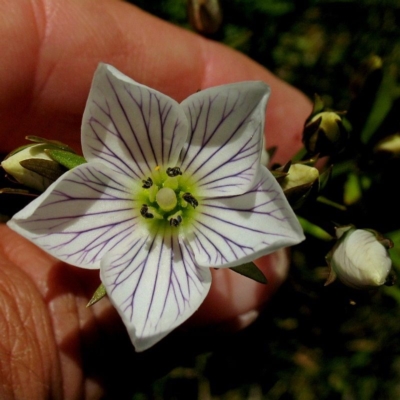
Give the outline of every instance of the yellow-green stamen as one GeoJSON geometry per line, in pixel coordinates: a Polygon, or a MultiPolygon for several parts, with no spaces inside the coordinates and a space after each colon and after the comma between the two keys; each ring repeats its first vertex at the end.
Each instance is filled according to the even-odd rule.
{"type": "Polygon", "coordinates": [[[183,225],[185,229],[189,226],[191,221],[196,213],[195,209],[199,204],[196,198],[192,195],[194,187],[190,180],[184,177],[179,167],[168,168],[165,170],[157,167],[151,177],[145,177],[142,181],[142,188],[139,193],[140,215],[144,218],[149,221],[149,227],[160,227],[160,224],[174,228],[183,225]]]}

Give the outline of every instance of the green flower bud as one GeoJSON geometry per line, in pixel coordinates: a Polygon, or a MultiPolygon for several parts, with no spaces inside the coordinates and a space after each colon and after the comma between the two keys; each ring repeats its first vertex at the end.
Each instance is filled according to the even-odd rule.
{"type": "Polygon", "coordinates": [[[389,283],[388,277],[390,273],[392,265],[388,250],[393,244],[389,239],[385,239],[379,234],[373,230],[357,229],[353,226],[337,227],[336,234],[338,241],[327,257],[327,261],[331,269],[330,275],[326,284],[331,283],[337,277],[347,286],[358,289],[366,289],[380,286],[389,283]]]}
{"type": "Polygon", "coordinates": [[[43,192],[63,171],[60,171],[59,165],[55,162],[46,154],[44,150],[49,148],[49,144],[44,143],[40,144],[35,144],[26,146],[12,153],[1,163],[1,165],[5,171],[20,183],[30,188],[43,192]],[[31,170],[43,170],[43,163],[46,170],[51,170],[53,174],[36,172],[31,170]],[[40,167],[34,168],[35,161],[40,167]],[[57,171],[54,177],[54,170],[57,171]],[[21,165],[25,163],[25,167],[21,165]]]}
{"type": "Polygon", "coordinates": [[[393,156],[399,156],[400,154],[400,134],[398,133],[387,137],[378,143],[374,148],[375,152],[383,152],[389,154],[393,156]]]}
{"type": "Polygon", "coordinates": [[[314,104],[314,108],[312,113],[306,121],[303,133],[303,142],[306,149],[311,156],[318,154],[321,156],[330,155],[341,150],[344,146],[348,138],[348,131],[344,124],[340,113],[331,111],[326,111],[320,98],[316,96],[314,104]]]}

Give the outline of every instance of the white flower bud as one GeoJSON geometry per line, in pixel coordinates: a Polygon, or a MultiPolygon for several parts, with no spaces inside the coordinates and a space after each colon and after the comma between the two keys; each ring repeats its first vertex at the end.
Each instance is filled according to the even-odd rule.
{"type": "Polygon", "coordinates": [[[51,161],[52,159],[43,151],[50,146],[47,144],[34,144],[36,145],[29,146],[15,153],[1,162],[1,165],[6,172],[17,180],[21,184],[39,191],[44,191],[53,181],[25,168],[21,166],[20,162],[29,159],[42,159],[51,161]]]}
{"type": "Polygon", "coordinates": [[[319,171],[314,167],[309,166],[304,164],[297,163],[291,165],[288,171],[288,175],[282,180],[281,186],[284,191],[293,188],[298,187],[303,185],[312,184],[319,178],[319,171]]]}
{"type": "Polygon", "coordinates": [[[392,263],[387,250],[391,243],[390,241],[379,237],[376,232],[352,227],[345,227],[337,229],[338,243],[327,258],[331,268],[331,275],[328,280],[327,284],[333,281],[336,276],[346,285],[358,289],[380,286],[385,283],[390,272],[392,263]]]}

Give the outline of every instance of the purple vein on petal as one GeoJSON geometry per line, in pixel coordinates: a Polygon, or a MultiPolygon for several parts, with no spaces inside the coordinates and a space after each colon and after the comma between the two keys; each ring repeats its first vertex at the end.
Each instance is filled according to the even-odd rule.
{"type": "Polygon", "coordinates": [[[145,270],[145,266],[151,249],[154,244],[154,236],[148,250],[147,255],[143,260],[140,260],[141,253],[143,252],[143,245],[150,240],[148,236],[147,236],[138,239],[128,248],[126,249],[124,254],[117,258],[108,269],[109,274],[115,270],[116,270],[115,277],[111,285],[111,293],[118,290],[119,286],[128,281],[137,271],[139,275],[136,279],[132,280],[132,289],[130,289],[127,295],[120,305],[125,315],[129,314],[129,319],[133,321],[134,303],[136,293],[141,281],[145,270]],[[136,265],[134,263],[137,258],[140,261],[136,265]],[[126,254],[130,254],[129,258],[126,258],[126,254]]]}
{"type": "MultiPolygon", "coordinates": [[[[230,137],[223,143],[218,146],[215,151],[211,152],[208,156],[192,173],[195,174],[208,163],[209,163],[211,159],[217,156],[220,152],[224,151],[226,146],[229,144],[232,139],[238,132],[241,126],[238,126],[234,131],[230,137]]],[[[238,158],[236,157],[243,152],[243,148],[239,150],[227,160],[224,162],[219,164],[213,171],[218,170],[233,161],[238,161],[238,160],[250,157],[252,155],[259,153],[259,149],[245,156],[238,158]]],[[[250,143],[256,133],[251,133],[249,140],[244,144],[250,143]]],[[[199,179],[200,181],[208,176],[206,175],[199,179]]],[[[260,143],[255,143],[256,146],[260,146],[260,143]]],[[[250,166],[253,167],[255,160],[250,166]]],[[[245,151],[249,151],[246,148],[245,151]]],[[[216,133],[214,131],[213,135],[216,133]]]]}
{"type": "MultiPolygon", "coordinates": [[[[98,149],[91,145],[88,146],[91,150],[94,155],[99,159],[103,160],[112,165],[115,169],[120,171],[124,173],[130,172],[139,178],[139,174],[132,168],[130,164],[120,157],[116,155],[110,147],[102,140],[100,136],[97,132],[93,124],[98,124],[103,129],[117,137],[120,141],[121,136],[118,129],[114,124],[114,126],[118,133],[118,135],[116,135],[107,128],[102,125],[95,117],[91,117],[89,121],[89,125],[97,141],[101,144],[102,148],[98,149]],[[121,163],[126,169],[127,170],[121,169],[121,163]],[[107,150],[107,153],[104,151],[107,150]]],[[[132,159],[135,164],[142,173],[143,173],[133,154],[131,154],[132,159]]]]}
{"type": "MultiPolygon", "coordinates": [[[[128,237],[132,235],[135,225],[132,224],[123,229],[119,229],[116,233],[112,234],[111,236],[105,237],[101,241],[97,241],[104,236],[120,223],[110,225],[109,230],[107,230],[90,242],[73,253],[68,254],[64,254],[67,260],[75,256],[79,255],[81,256],[76,259],[81,262],[87,262],[92,263],[98,260],[104,254],[103,250],[107,247],[107,251],[111,251],[118,246],[128,237]],[[85,259],[90,252],[94,252],[91,259],[87,260],[85,259]],[[95,248],[98,250],[94,253],[95,248]]],[[[75,239],[79,239],[80,232],[75,239]]],[[[129,221],[123,221],[119,223],[127,222],[129,221]]],[[[106,226],[101,227],[105,228],[106,226]]]]}
{"type": "MultiPolygon", "coordinates": [[[[270,232],[263,230],[259,229],[255,229],[251,227],[230,221],[223,218],[219,217],[214,214],[210,214],[203,211],[201,215],[206,216],[214,220],[225,223],[233,227],[249,231],[250,232],[254,233],[269,234],[275,236],[287,236],[285,235],[280,235],[274,232],[270,232]]],[[[218,231],[212,229],[207,226],[207,227],[215,233],[218,234],[218,231]]],[[[269,217],[271,216],[269,212],[264,212],[263,215],[268,215],[269,217]]],[[[286,219],[287,218],[282,218],[280,219],[278,218],[279,221],[285,221],[286,219]]],[[[220,209],[230,210],[231,209],[220,207],[220,209]]],[[[207,225],[201,224],[205,227],[207,225]]],[[[218,222],[216,222],[217,226],[218,222]]],[[[272,211],[275,212],[276,210],[272,211]]],[[[239,211],[242,212],[244,211],[239,211]]]]}
{"type": "MultiPolygon", "coordinates": [[[[212,104],[218,96],[216,94],[214,98],[209,98],[208,105],[206,110],[205,125],[203,132],[202,139],[202,146],[200,146],[195,154],[191,155],[191,159],[186,166],[187,170],[202,151],[204,147],[206,147],[222,125],[225,120],[232,114],[233,108],[225,115],[228,98],[225,99],[224,112],[222,116],[217,124],[211,132],[207,139],[207,136],[206,138],[210,111],[212,104]]],[[[197,118],[200,119],[201,115],[204,109],[201,107],[197,118]]],[[[193,133],[196,132],[192,130],[189,136],[194,136],[193,133]]],[[[201,167],[199,167],[193,172],[195,172],[201,167]]],[[[237,101],[236,98],[234,105],[237,101]]],[[[184,162],[184,159],[181,161],[184,162]]]]}
{"type": "MultiPolygon", "coordinates": [[[[163,235],[161,242],[161,247],[159,250],[158,259],[156,263],[157,264],[155,277],[155,281],[154,281],[150,300],[148,306],[144,325],[143,326],[143,332],[146,328],[146,326],[149,319],[152,308],[153,302],[155,298],[156,294],[157,284],[159,276],[159,271],[160,267],[162,267],[166,268],[166,263],[163,262],[163,255],[165,258],[164,250],[165,242],[165,238],[163,235]]],[[[164,308],[165,306],[166,301],[167,297],[167,294],[164,301],[164,308]]],[[[171,260],[170,262],[169,269],[173,268],[172,267],[171,264],[171,260]]],[[[170,282],[168,286],[169,288],[172,282],[168,281],[170,282]]],[[[146,257],[146,265],[147,263],[148,257],[147,259],[146,257]]],[[[151,249],[150,247],[149,252],[150,254],[151,249]]],[[[153,244],[150,246],[153,247],[153,244]]],[[[144,268],[146,267],[145,265],[144,268]]]]}
{"type": "MultiPolygon", "coordinates": [[[[165,160],[163,154],[163,161],[164,165],[169,162],[174,155],[171,153],[175,150],[176,152],[176,148],[175,141],[176,141],[178,136],[176,133],[180,125],[180,121],[178,120],[176,120],[173,128],[172,141],[171,145],[169,147],[168,156],[165,160]]],[[[164,149],[163,152],[164,154],[164,149]]]]}
{"type": "Polygon", "coordinates": [[[224,264],[224,263],[228,262],[228,259],[220,252],[218,248],[215,244],[203,231],[197,229],[194,233],[193,232],[195,240],[194,241],[197,248],[199,252],[197,253],[202,255],[206,254],[209,262],[211,265],[212,261],[212,255],[210,251],[210,249],[214,249],[213,253],[221,255],[220,256],[220,260],[221,258],[220,264],[224,264]],[[209,243],[206,247],[205,243],[209,243]],[[205,251],[201,252],[201,250],[202,249],[205,251]],[[202,239],[203,236],[203,241],[202,239]]]}
{"type": "MultiPolygon", "coordinates": [[[[145,127],[146,134],[148,143],[149,143],[152,154],[152,160],[154,160],[155,164],[159,166],[159,161],[156,154],[153,144],[151,134],[151,126],[150,128],[151,123],[152,113],[153,107],[152,106],[153,100],[155,96],[153,93],[149,92],[148,109],[148,114],[146,117],[143,102],[143,95],[141,87],[136,87],[140,95],[140,100],[137,100],[129,88],[125,86],[124,88],[126,92],[131,99],[133,103],[135,103],[137,107],[142,118],[143,123],[145,127]]],[[[150,165],[149,165],[145,156],[142,151],[142,155],[146,162],[148,169],[151,169],[150,165]]],[[[159,114],[160,116],[160,104],[157,100],[159,114]]],[[[131,128],[135,136],[136,136],[132,128],[131,128]]],[[[161,144],[162,146],[162,139],[161,144]]]]}
{"type": "MultiPolygon", "coordinates": [[[[201,116],[204,105],[204,100],[200,100],[198,106],[199,111],[197,115],[198,116],[193,117],[192,112],[192,107],[188,108],[190,127],[190,132],[195,132],[197,129],[198,124],[201,116]]],[[[187,156],[188,151],[191,147],[194,136],[195,135],[191,134],[188,137],[188,141],[186,147],[187,148],[182,150],[181,159],[181,163],[183,163],[187,156]]],[[[204,129],[204,133],[205,135],[205,131],[204,129]]]]}
{"type": "MultiPolygon", "coordinates": [[[[147,161],[147,159],[137,135],[132,125],[130,118],[128,117],[128,113],[123,104],[112,81],[111,80],[107,74],[107,78],[111,88],[114,93],[117,102],[120,108],[129,127],[133,137],[135,139],[136,145],[142,156],[143,160],[148,168],[149,169],[151,168],[150,167],[147,161]]],[[[121,139],[126,147],[126,148],[132,157],[133,157],[131,148],[134,146],[128,146],[122,136],[121,139]]],[[[141,95],[141,90],[140,93],[141,95]]]]}
{"type": "MultiPolygon", "coordinates": [[[[143,175],[143,172],[139,164],[132,151],[131,147],[126,141],[124,136],[120,130],[117,123],[116,123],[112,114],[108,99],[105,99],[107,110],[100,105],[97,100],[92,102],[108,119],[111,123],[115,130],[115,133],[101,123],[98,119],[93,116],[91,116],[89,120],[89,124],[92,130],[96,137],[96,140],[112,154],[106,154],[119,161],[132,172],[137,176],[139,175],[135,172],[132,168],[124,159],[116,155],[116,154],[105,142],[97,132],[92,124],[96,123],[103,129],[107,132],[111,134],[115,137],[122,143],[124,148],[140,171],[143,175]]],[[[112,83],[108,77],[107,78],[109,83],[117,98],[117,101],[126,119],[128,117],[122,108],[122,104],[118,96],[112,83]]],[[[94,153],[98,158],[104,158],[103,149],[98,150],[90,146],[94,153]]],[[[109,162],[115,164],[115,160],[105,159],[109,162]]],[[[121,167],[118,165],[116,166],[119,168],[121,167]]],[[[136,141],[137,143],[137,139],[135,136],[136,141]]]]}
{"type": "MultiPolygon", "coordinates": [[[[207,231],[216,235],[219,237],[228,244],[229,243],[238,247],[242,249],[252,250],[254,249],[250,246],[245,246],[241,244],[241,243],[230,238],[225,235],[222,234],[222,232],[210,227],[208,224],[205,224],[201,222],[197,221],[197,222],[202,228],[202,230],[207,231]]],[[[226,221],[222,219],[218,219],[222,222],[226,222],[234,227],[242,229],[247,227],[237,224],[233,224],[226,221]]],[[[262,231],[252,230],[254,229],[248,229],[253,232],[263,233],[262,231]]],[[[198,232],[200,232],[200,230],[197,225],[194,229],[198,232]]],[[[203,231],[202,233],[205,237],[208,235],[205,235],[203,231]]],[[[218,218],[212,217],[216,220],[218,218]]],[[[216,246],[213,247],[217,248],[216,246]]]]}

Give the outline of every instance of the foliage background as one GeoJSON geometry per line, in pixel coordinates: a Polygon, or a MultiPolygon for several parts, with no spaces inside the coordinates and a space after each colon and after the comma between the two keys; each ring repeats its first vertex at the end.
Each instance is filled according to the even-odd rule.
{"type": "MultiPolygon", "coordinates": [[[[326,399],[363,400],[376,399],[395,400],[400,398],[400,291],[397,285],[372,292],[355,292],[338,283],[324,288],[327,271],[324,260],[333,243],[309,237],[307,241],[293,250],[293,264],[289,278],[272,302],[255,323],[244,331],[234,334],[199,331],[188,336],[179,332],[154,349],[138,356],[143,367],[131,381],[135,391],[133,400],[158,399],[262,399],[307,400],[326,399]]],[[[400,57],[400,4],[398,0],[341,0],[227,0],[221,1],[224,18],[222,29],[211,37],[245,53],[312,97],[316,92],[322,97],[326,105],[336,110],[348,110],[357,91],[358,71],[363,60],[374,54],[380,56],[392,69],[396,81],[400,57]]],[[[399,159],[378,168],[380,185],[376,186],[342,216],[331,215],[343,223],[354,222],[361,227],[374,228],[400,238],[399,197],[393,190],[399,179],[399,159]]],[[[130,0],[136,5],[164,19],[189,29],[186,0],[130,0]]],[[[385,135],[400,132],[399,105],[395,95],[389,120],[385,120],[385,135]]],[[[338,179],[330,190],[336,201],[342,202],[344,193],[338,179]]],[[[400,248],[391,249],[395,270],[400,268],[400,248]]],[[[335,160],[346,171],[359,166],[348,165],[343,157],[335,160]]]]}

